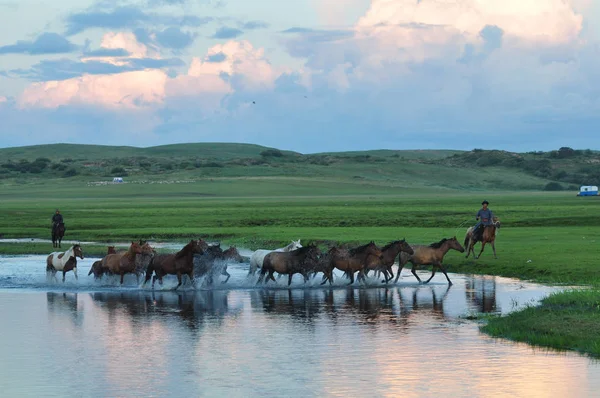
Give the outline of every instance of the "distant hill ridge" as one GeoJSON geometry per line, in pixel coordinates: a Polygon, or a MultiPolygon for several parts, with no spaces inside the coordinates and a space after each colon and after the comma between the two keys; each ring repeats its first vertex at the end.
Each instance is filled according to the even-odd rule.
{"type": "Polygon", "coordinates": [[[398,182],[455,189],[471,189],[475,188],[551,190],[574,189],[579,185],[600,185],[600,152],[590,150],[575,150],[566,146],[554,151],[519,153],[497,150],[378,150],[316,153],[306,154],[251,144],[235,143],[182,143],[142,148],[138,147],[76,144],[55,144],[5,148],[0,148],[0,179],[57,178],[96,176],[106,177],[117,176],[145,177],[156,176],[178,178],[219,177],[318,177],[356,183],[366,181],[382,184],[398,182]]]}

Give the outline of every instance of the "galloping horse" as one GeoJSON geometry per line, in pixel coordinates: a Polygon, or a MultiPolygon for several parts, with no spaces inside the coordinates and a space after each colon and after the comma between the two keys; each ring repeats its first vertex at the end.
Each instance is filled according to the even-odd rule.
{"type": "Polygon", "coordinates": [[[136,259],[137,255],[142,253],[142,247],[137,243],[132,241],[130,246],[127,252],[123,253],[109,254],[102,259],[101,266],[103,273],[116,274],[120,274],[120,284],[123,284],[125,273],[134,273],[136,266],[136,259]]]}
{"type": "Polygon", "coordinates": [[[303,247],[301,246],[300,239],[296,241],[293,241],[285,247],[273,250],[257,249],[252,255],[250,259],[250,264],[249,275],[254,275],[258,269],[262,267],[264,259],[266,255],[272,252],[289,252],[303,247]]]}
{"type": "Polygon", "coordinates": [[[276,272],[289,275],[288,280],[288,286],[291,284],[294,273],[300,273],[303,275],[305,284],[308,279],[308,273],[313,269],[319,258],[320,251],[316,245],[311,245],[287,252],[272,252],[267,254],[264,258],[263,264],[257,284],[262,283],[267,271],[269,274],[265,281],[265,284],[270,279],[276,281],[273,275],[276,272]]]}
{"type": "Polygon", "coordinates": [[[82,248],[79,244],[75,244],[65,252],[52,252],[47,258],[47,263],[46,272],[52,272],[52,277],[56,280],[56,272],[61,270],[63,274],[62,281],[65,282],[65,273],[72,270],[77,281],[78,278],[77,273],[77,262],[76,257],[80,257],[80,259],[84,259],[82,248]]]}
{"type": "Polygon", "coordinates": [[[192,240],[178,252],[173,254],[159,254],[153,257],[147,269],[144,285],[149,281],[153,271],[155,274],[152,279],[152,287],[154,288],[155,281],[159,278],[159,283],[163,285],[163,277],[168,274],[177,274],[178,284],[175,289],[182,285],[182,275],[187,275],[192,283],[194,276],[194,270],[193,257],[195,253],[201,254],[208,249],[208,245],[203,239],[198,240],[192,240]]]}
{"type": "Polygon", "coordinates": [[[371,270],[375,270],[379,274],[383,272],[385,279],[385,283],[388,283],[394,276],[392,268],[396,258],[400,252],[408,253],[410,255],[414,254],[414,252],[410,245],[409,245],[405,239],[393,241],[381,248],[382,256],[380,263],[371,263],[368,268],[365,269],[365,276],[368,276],[368,272],[371,270]]]}
{"type": "Polygon", "coordinates": [[[60,248],[62,239],[64,236],[66,228],[65,227],[64,223],[61,223],[54,225],[52,229],[52,239],[53,247],[56,248],[60,248]]]}
{"type": "Polygon", "coordinates": [[[450,285],[452,284],[442,263],[444,255],[451,249],[457,250],[462,253],[466,250],[461,246],[456,237],[448,239],[444,238],[440,242],[434,243],[428,246],[420,245],[412,245],[414,252],[412,255],[405,253],[400,253],[400,260],[396,278],[394,282],[395,284],[398,280],[402,269],[406,263],[411,262],[412,264],[411,272],[421,284],[422,282],[415,270],[417,266],[426,265],[432,265],[433,267],[431,277],[424,283],[428,283],[432,279],[436,272],[436,268],[439,268],[445,275],[450,285]]]}
{"type": "Polygon", "coordinates": [[[493,250],[494,258],[497,258],[495,247],[496,229],[499,229],[501,224],[498,218],[494,216],[493,220],[493,224],[485,226],[483,232],[481,240],[473,238],[473,227],[470,227],[467,231],[464,242],[467,252],[466,258],[470,257],[469,256],[470,252],[472,252],[475,259],[477,259],[480,257],[484,250],[486,243],[490,243],[493,250]],[[482,246],[479,255],[475,256],[474,246],[478,241],[482,241],[482,246]]]}
{"type": "Polygon", "coordinates": [[[325,267],[324,277],[321,284],[323,284],[328,280],[331,285],[333,282],[333,269],[336,268],[344,272],[346,276],[350,279],[350,285],[354,283],[354,272],[359,271],[357,279],[360,281],[365,281],[364,270],[371,268],[376,264],[379,264],[382,258],[382,253],[372,240],[370,243],[350,250],[334,247],[327,253],[326,258],[329,263],[325,267]]]}
{"type": "Polygon", "coordinates": [[[221,249],[220,244],[218,245],[209,246],[201,256],[194,256],[194,275],[197,277],[207,275],[207,282],[209,286],[213,284],[214,275],[218,274],[226,276],[225,280],[222,284],[226,283],[229,279],[231,275],[227,271],[227,261],[243,262],[243,258],[233,245],[224,251],[221,249]]]}

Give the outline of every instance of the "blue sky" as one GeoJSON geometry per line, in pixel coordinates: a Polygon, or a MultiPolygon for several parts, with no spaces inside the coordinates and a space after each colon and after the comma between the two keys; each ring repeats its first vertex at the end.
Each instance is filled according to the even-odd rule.
{"type": "Polygon", "coordinates": [[[293,0],[102,0],[22,1],[0,0],[0,147],[62,142],[146,146],[185,142],[246,142],[306,152],[371,149],[453,149],[496,148],[518,151],[547,150],[565,146],[600,149],[596,136],[600,121],[600,2],[589,0],[293,0]]]}

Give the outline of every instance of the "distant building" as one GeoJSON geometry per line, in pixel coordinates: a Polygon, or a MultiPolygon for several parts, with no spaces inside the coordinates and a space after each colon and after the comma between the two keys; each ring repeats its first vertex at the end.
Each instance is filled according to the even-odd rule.
{"type": "Polygon", "coordinates": [[[113,183],[123,183],[123,178],[121,177],[114,177],[113,179],[113,183]]]}
{"type": "Polygon", "coordinates": [[[598,187],[596,186],[581,186],[580,189],[579,194],[578,192],[577,196],[598,196],[599,194],[598,187]]]}

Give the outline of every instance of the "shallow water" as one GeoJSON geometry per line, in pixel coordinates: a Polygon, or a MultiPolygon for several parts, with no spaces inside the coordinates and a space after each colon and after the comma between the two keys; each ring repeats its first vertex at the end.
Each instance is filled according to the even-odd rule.
{"type": "Polygon", "coordinates": [[[0,256],[0,377],[1,396],[227,396],[232,397],[263,396],[529,396],[595,396],[600,389],[600,365],[578,354],[549,352],[521,344],[490,338],[478,331],[478,323],[465,318],[476,313],[507,313],[537,300],[558,289],[504,278],[449,274],[454,284],[449,288],[442,274],[435,277],[430,285],[417,285],[409,272],[404,272],[399,283],[385,288],[373,277],[367,287],[345,287],[347,282],[337,275],[335,288],[321,288],[316,280],[306,289],[299,276],[288,290],[286,277],[266,288],[255,286],[255,278],[247,278],[247,264],[229,264],[230,282],[208,291],[199,279],[196,291],[189,286],[178,292],[167,290],[175,286],[174,277],[165,279],[165,285],[153,292],[149,286],[142,288],[128,275],[122,288],[115,279],[98,283],[86,274],[95,258],[79,261],[79,280],[68,272],[65,284],[46,279],[44,256],[0,256]]]}

